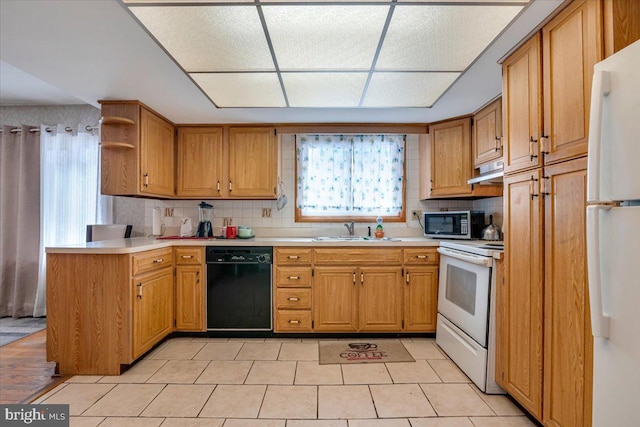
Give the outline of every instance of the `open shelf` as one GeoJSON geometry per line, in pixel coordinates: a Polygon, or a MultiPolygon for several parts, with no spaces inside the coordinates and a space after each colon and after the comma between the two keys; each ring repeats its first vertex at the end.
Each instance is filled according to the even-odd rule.
{"type": "Polygon", "coordinates": [[[127,118],[116,116],[103,116],[102,119],[101,123],[104,125],[116,124],[127,125],[135,125],[135,121],[132,120],[127,118]]]}
{"type": "Polygon", "coordinates": [[[120,142],[103,142],[100,144],[102,148],[109,149],[133,149],[136,147],[133,145],[128,143],[120,142]]]}

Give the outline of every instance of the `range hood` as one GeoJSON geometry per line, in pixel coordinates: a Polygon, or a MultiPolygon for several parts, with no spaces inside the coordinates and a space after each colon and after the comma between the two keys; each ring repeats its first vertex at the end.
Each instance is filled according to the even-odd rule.
{"type": "Polygon", "coordinates": [[[480,175],[477,176],[467,181],[468,184],[474,184],[491,181],[495,182],[496,181],[501,182],[504,174],[504,168],[503,159],[495,162],[480,166],[479,169],[480,175]]]}

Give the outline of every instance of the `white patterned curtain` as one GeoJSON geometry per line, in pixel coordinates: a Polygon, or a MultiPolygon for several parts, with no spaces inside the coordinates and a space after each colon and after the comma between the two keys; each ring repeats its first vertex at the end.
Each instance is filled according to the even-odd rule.
{"type": "Polygon", "coordinates": [[[405,135],[305,135],[296,135],[298,207],[304,215],[331,216],[396,216],[402,211],[403,195],[405,135]]]}
{"type": "Polygon", "coordinates": [[[41,132],[41,251],[38,287],[34,316],[40,316],[45,314],[46,301],[45,297],[46,267],[46,257],[44,247],[84,242],[86,237],[86,224],[112,223],[112,197],[100,195],[99,155],[100,155],[98,130],[86,131],[86,125],[82,124],[70,132],[66,131],[64,125],[58,125],[48,133],[43,125],[41,132]]]}

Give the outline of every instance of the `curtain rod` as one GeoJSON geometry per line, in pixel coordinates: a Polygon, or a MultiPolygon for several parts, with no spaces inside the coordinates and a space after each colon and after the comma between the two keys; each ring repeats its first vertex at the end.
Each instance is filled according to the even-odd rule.
{"type": "MultiPolygon", "coordinates": [[[[89,132],[100,129],[99,128],[99,126],[85,126],[85,131],[89,132]]],[[[14,133],[18,133],[22,132],[22,128],[11,128],[10,132],[16,134],[14,133]]],[[[41,129],[39,128],[31,128],[27,131],[31,133],[36,133],[41,131],[41,129]]],[[[46,127],[44,131],[49,132],[49,133],[53,131],[54,127],[46,127]]],[[[74,128],[68,127],[64,127],[65,132],[72,132],[74,128]]],[[[0,133],[3,132],[2,128],[1,130],[0,128],[0,133]]]]}

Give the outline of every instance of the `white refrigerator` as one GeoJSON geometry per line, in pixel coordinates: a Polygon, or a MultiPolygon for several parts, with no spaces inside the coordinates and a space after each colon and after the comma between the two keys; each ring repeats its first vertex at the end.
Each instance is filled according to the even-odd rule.
{"type": "Polygon", "coordinates": [[[588,169],[587,244],[589,288],[592,328],[594,341],[593,427],[613,426],[620,427],[640,425],[640,163],[640,40],[595,65],[591,101],[588,169]]]}

